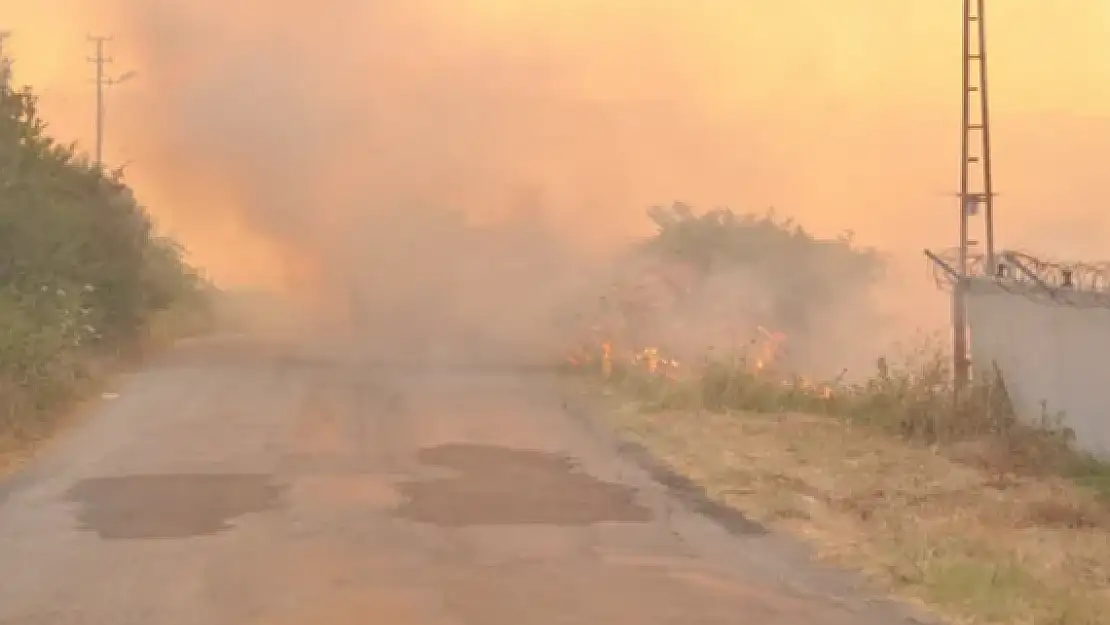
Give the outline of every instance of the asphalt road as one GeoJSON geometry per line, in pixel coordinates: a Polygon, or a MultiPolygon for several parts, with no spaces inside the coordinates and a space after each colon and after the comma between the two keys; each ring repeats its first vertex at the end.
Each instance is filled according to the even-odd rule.
{"type": "Polygon", "coordinates": [[[803,550],[736,517],[717,517],[664,476],[654,473],[568,411],[551,380],[540,372],[493,367],[422,367],[301,357],[292,352],[229,343],[191,346],[123,381],[118,392],[24,471],[0,485],[0,625],[468,625],[621,624],[888,625],[911,622],[895,606],[863,600],[846,576],[810,565],[803,550]]]}

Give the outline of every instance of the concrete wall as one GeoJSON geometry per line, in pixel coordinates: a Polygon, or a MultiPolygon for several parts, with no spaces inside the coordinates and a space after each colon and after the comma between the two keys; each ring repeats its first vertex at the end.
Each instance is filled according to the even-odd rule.
{"type": "Polygon", "coordinates": [[[1103,306],[1087,306],[1057,303],[1046,295],[1029,292],[1009,292],[988,281],[977,281],[971,285],[968,301],[968,309],[973,367],[978,371],[989,370],[993,361],[1002,371],[1015,408],[1022,417],[1038,423],[1046,409],[1050,416],[1062,411],[1064,424],[1075,432],[1077,446],[1093,454],[1110,458],[1110,310],[1103,306]]]}

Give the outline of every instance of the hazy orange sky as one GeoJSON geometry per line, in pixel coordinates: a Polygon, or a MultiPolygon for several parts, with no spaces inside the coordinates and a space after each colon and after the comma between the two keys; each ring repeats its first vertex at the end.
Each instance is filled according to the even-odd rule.
{"type": "MultiPolygon", "coordinates": [[[[591,243],[644,230],[646,205],[674,200],[760,210],[772,204],[823,234],[851,228],[864,241],[917,258],[921,247],[954,243],[958,163],[960,2],[956,0],[528,0],[315,0],[0,0],[19,81],[34,83],[57,134],[89,143],[93,112],[86,32],[112,33],[116,71],[136,69],[140,76],[109,93],[107,160],[126,163],[137,190],[163,224],[184,238],[200,259],[226,280],[251,279],[271,264],[264,248],[244,232],[317,242],[359,226],[354,214],[376,202],[448,203],[474,213],[500,209],[525,193],[540,198],[568,231],[590,232],[591,243]]],[[[1110,239],[1109,194],[1101,166],[1110,144],[1110,8],[1105,0],[996,0],[988,6],[999,239],[1004,246],[1031,248],[1062,257],[1101,258],[1110,239]]]]}

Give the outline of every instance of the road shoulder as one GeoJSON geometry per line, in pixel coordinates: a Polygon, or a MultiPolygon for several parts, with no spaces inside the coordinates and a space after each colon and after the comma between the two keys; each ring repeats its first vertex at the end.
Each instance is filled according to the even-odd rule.
{"type": "Polygon", "coordinates": [[[675,505],[717,527],[721,536],[731,535],[733,540],[726,542],[701,540],[693,533],[683,538],[706,556],[744,575],[774,581],[788,592],[837,606],[857,615],[861,622],[903,623],[921,625],[941,622],[923,604],[885,593],[883,586],[820,556],[810,541],[800,540],[773,518],[759,514],[757,509],[739,505],[717,481],[709,478],[709,466],[690,455],[697,452],[680,449],[681,438],[672,431],[651,427],[652,421],[611,395],[607,396],[578,380],[572,379],[561,383],[565,411],[594,437],[611,449],[616,449],[623,460],[638,467],[648,479],[660,486],[675,505]],[[685,462],[678,457],[685,452],[685,462]]]}
{"type": "Polygon", "coordinates": [[[647,410],[574,380],[568,393],[589,406],[589,417],[626,447],[641,448],[666,470],[699,487],[712,504],[781,535],[795,537],[811,547],[816,561],[862,573],[873,589],[944,617],[971,623],[1050,623],[1084,625],[1105,622],[1110,545],[1106,539],[1106,509],[1089,494],[1062,479],[1024,477],[981,468],[887,436],[879,435],[825,416],[647,410]]]}

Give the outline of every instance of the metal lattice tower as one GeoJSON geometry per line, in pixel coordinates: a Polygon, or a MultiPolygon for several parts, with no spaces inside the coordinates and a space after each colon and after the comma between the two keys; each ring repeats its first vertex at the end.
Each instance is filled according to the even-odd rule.
{"type": "Polygon", "coordinates": [[[985,0],[963,0],[962,73],[962,145],[960,187],[959,193],[960,231],[959,257],[956,268],[961,279],[954,290],[953,298],[954,346],[954,371],[957,383],[962,384],[968,379],[970,371],[965,282],[968,276],[970,247],[979,243],[971,238],[972,221],[981,221],[986,269],[992,276],[996,270],[994,230],[994,194],[991,170],[991,145],[985,24],[984,11],[985,0]]]}

